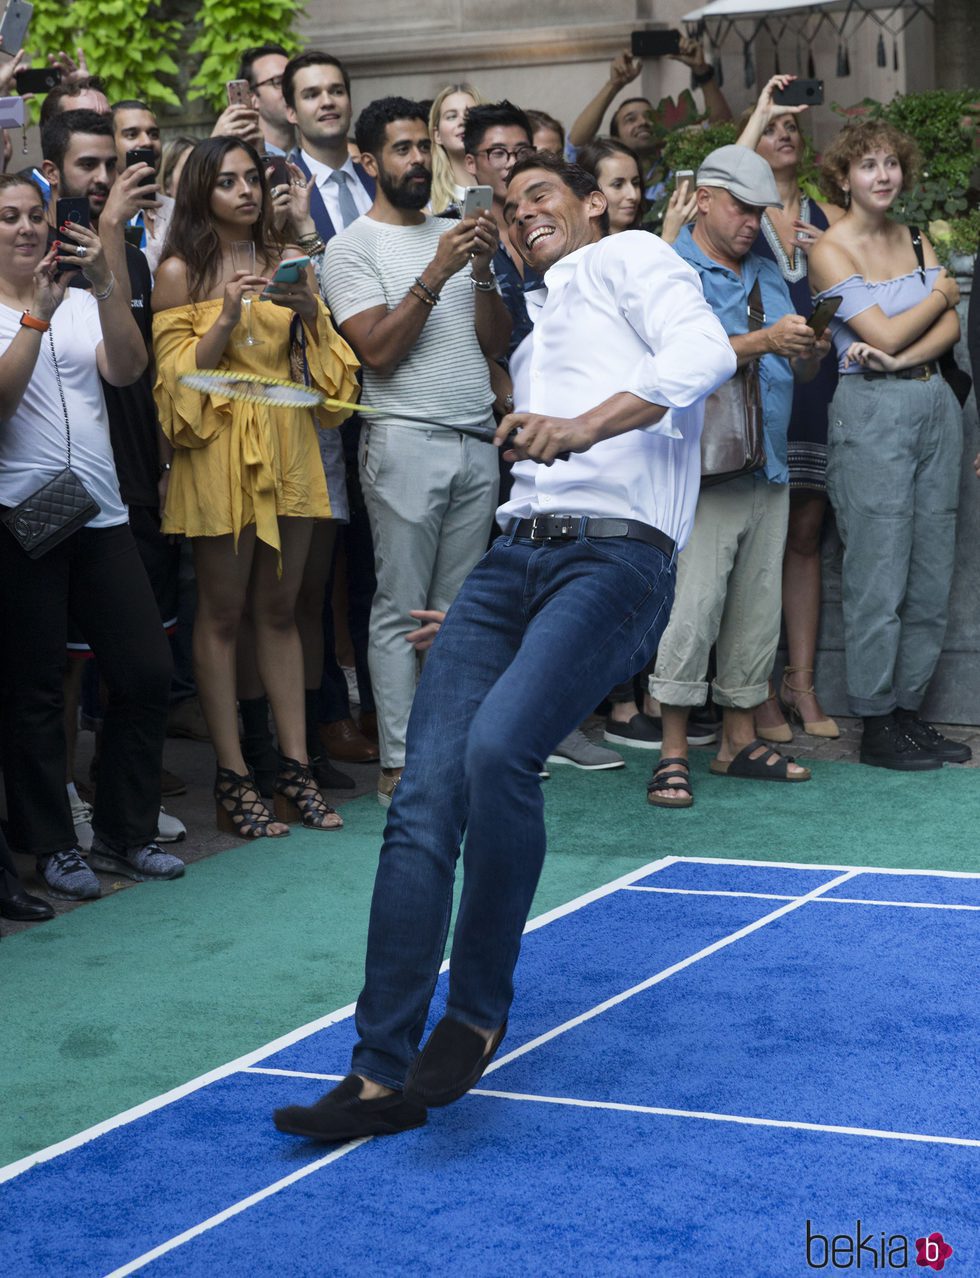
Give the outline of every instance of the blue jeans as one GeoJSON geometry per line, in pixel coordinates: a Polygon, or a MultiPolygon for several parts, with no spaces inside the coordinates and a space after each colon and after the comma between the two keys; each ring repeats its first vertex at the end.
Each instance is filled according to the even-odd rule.
{"type": "Polygon", "coordinates": [[[642,669],[658,645],[673,599],[674,565],[659,549],[633,539],[615,538],[537,544],[511,535],[499,538],[469,575],[452,606],[425,665],[409,722],[406,765],[390,808],[372,902],[364,988],[357,1003],[353,1071],[399,1089],[418,1050],[449,931],[456,863],[465,829],[464,881],[451,954],[448,1016],[479,1027],[495,1028],[507,1018],[521,938],[547,847],[539,773],[549,753],[604,697],[609,687],[642,669]]]}

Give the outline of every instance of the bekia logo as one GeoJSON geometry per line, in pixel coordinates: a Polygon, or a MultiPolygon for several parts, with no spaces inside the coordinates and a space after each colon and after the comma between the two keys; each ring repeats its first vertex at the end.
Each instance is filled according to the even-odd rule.
{"type": "MultiPolygon", "coordinates": [[[[830,1236],[815,1232],[809,1218],[806,1222],[806,1262],[808,1268],[817,1270],[896,1271],[909,1268],[912,1249],[909,1238],[901,1234],[865,1233],[860,1218],[856,1222],[855,1233],[830,1236]]],[[[953,1254],[953,1247],[945,1241],[941,1232],[934,1231],[914,1240],[915,1266],[940,1272],[953,1254]]]]}

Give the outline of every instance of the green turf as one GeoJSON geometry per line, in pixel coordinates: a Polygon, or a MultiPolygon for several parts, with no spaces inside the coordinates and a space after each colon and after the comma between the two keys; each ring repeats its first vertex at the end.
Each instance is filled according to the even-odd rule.
{"type": "MultiPolygon", "coordinates": [[[[368,908],[384,815],[371,796],[344,807],[346,829],[337,835],[295,831],[288,841],[244,845],[193,865],[182,880],[125,891],[3,941],[0,954],[4,994],[3,1107],[0,1117],[0,1165],[30,1153],[227,1062],[354,999],[360,987],[368,908]]],[[[952,769],[911,777],[847,764],[814,764],[815,781],[801,785],[762,784],[708,776],[706,751],[695,753],[696,806],[688,811],[660,811],[645,804],[645,786],[653,754],[628,750],[629,767],[622,772],[590,774],[558,766],[546,788],[550,851],[533,913],[541,913],[661,856],[678,855],[980,871],[976,827],[980,772],[952,769]]]]}

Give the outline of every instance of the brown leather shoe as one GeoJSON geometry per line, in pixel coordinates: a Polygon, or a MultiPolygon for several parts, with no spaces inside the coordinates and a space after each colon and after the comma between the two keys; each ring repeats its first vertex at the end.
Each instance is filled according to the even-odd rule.
{"type": "Polygon", "coordinates": [[[333,760],[357,763],[377,762],[379,758],[378,746],[364,736],[352,719],[348,718],[326,724],[319,724],[318,734],[327,755],[333,760]]]}
{"type": "Polygon", "coordinates": [[[359,723],[360,731],[370,740],[376,743],[378,740],[377,716],[375,711],[360,714],[359,723]]]}

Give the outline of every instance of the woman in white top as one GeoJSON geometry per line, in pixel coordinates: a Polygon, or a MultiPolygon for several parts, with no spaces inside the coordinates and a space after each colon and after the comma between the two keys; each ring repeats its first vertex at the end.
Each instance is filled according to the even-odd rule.
{"type": "Polygon", "coordinates": [[[48,250],[48,229],[39,188],[28,178],[0,175],[0,517],[64,471],[70,454],[71,466],[98,508],[90,520],[39,557],[30,557],[7,526],[0,528],[0,571],[5,603],[0,620],[0,669],[3,679],[2,747],[11,844],[37,857],[38,870],[52,894],[73,900],[99,896],[99,881],[77,852],[65,778],[62,684],[69,621],[79,629],[94,653],[109,690],[90,861],[98,869],[140,880],[179,877],[184,864],[155,845],[160,800],[159,782],[171,670],[170,652],[149,583],[131,534],[114,467],[100,375],[113,386],[133,383],[147,365],[147,350],[130,310],[127,287],[117,286],[95,232],[73,223],[48,250]],[[81,268],[91,289],[72,287],[58,265],[81,268]]]}

